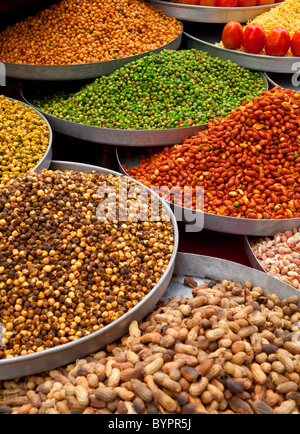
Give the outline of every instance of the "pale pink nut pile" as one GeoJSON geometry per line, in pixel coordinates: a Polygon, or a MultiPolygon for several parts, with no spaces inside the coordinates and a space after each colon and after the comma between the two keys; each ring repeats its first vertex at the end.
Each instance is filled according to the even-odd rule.
{"type": "Polygon", "coordinates": [[[261,266],[265,269],[267,273],[300,290],[300,229],[296,228],[282,233],[277,232],[273,237],[267,237],[251,240],[250,243],[252,249],[261,266]]]}

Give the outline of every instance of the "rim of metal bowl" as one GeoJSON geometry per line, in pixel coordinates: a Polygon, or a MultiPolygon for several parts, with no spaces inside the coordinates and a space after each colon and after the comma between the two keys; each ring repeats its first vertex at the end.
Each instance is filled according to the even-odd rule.
{"type": "MultiPolygon", "coordinates": [[[[127,318],[132,315],[147,303],[153,293],[158,290],[165,276],[167,276],[174,266],[178,250],[179,240],[179,231],[176,219],[171,209],[167,203],[153,191],[139,182],[134,180],[133,180],[135,184],[137,184],[148,191],[148,193],[152,195],[158,199],[169,216],[174,232],[174,249],[169,263],[164,273],[161,277],[159,281],[141,301],[124,315],[101,329],[79,339],[75,341],[60,345],[52,348],[26,355],[16,357],[9,359],[4,359],[0,360],[0,373],[2,365],[11,366],[26,363],[30,364],[36,361],[41,357],[46,358],[54,357],[61,353],[82,346],[92,340],[98,339],[100,340],[102,334],[116,327],[127,318]]],[[[90,173],[94,170],[100,170],[100,173],[109,174],[120,177],[124,175],[109,169],[104,168],[87,164],[53,160],[51,164],[70,166],[70,169],[55,169],[58,170],[73,170],[80,169],[80,166],[85,168],[90,171],[85,173],[90,173]]],[[[37,368],[35,372],[40,372],[37,368]]],[[[102,346],[99,342],[99,348],[102,346]]]]}

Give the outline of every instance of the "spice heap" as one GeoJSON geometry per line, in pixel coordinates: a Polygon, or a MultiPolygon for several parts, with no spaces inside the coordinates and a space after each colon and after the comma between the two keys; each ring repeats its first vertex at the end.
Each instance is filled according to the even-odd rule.
{"type": "Polygon", "coordinates": [[[146,52],[157,48],[170,42],[180,35],[182,31],[182,26],[175,18],[167,17],[164,12],[157,9],[142,0],[63,0],[33,17],[28,17],[25,21],[19,22],[0,33],[0,61],[23,64],[54,65],[92,63],[122,58],[146,52]]]}
{"type": "Polygon", "coordinates": [[[106,349],[68,366],[33,376],[0,383],[0,413],[27,414],[229,414],[300,414],[299,376],[300,356],[299,342],[297,338],[300,318],[299,297],[291,296],[281,301],[277,295],[267,292],[248,281],[242,284],[224,280],[211,286],[205,284],[194,288],[190,297],[172,299],[166,305],[162,304],[139,325],[135,320],[131,323],[128,334],[119,341],[108,345],[106,349]]]}
{"type": "Polygon", "coordinates": [[[251,247],[260,264],[269,274],[298,289],[300,288],[300,231],[296,227],[295,229],[287,231],[283,233],[278,232],[272,237],[262,237],[250,240],[251,247]]]}
{"type": "Polygon", "coordinates": [[[181,127],[203,124],[215,117],[227,115],[233,108],[257,95],[266,88],[262,76],[258,73],[247,70],[229,61],[225,61],[196,50],[184,50],[180,51],[164,50],[158,54],[152,54],[126,65],[109,76],[97,79],[91,84],[83,86],[78,92],[69,94],[65,92],[57,92],[33,102],[38,108],[54,116],[70,121],[98,127],[126,129],[159,129],[181,127]]]}
{"type": "Polygon", "coordinates": [[[0,359],[29,354],[73,341],[90,334],[119,318],[140,302],[159,281],[168,266],[174,247],[173,227],[168,216],[161,210],[155,222],[138,219],[135,207],[139,205],[145,214],[149,210],[147,199],[141,205],[138,200],[142,192],[140,186],[131,183],[127,185],[130,190],[126,220],[117,221],[114,212],[119,200],[119,177],[94,173],[88,175],[70,171],[43,171],[24,175],[2,189],[0,203],[0,321],[5,327],[6,345],[0,349],[0,359]],[[108,194],[102,195],[103,189],[108,194]],[[112,201],[107,207],[107,200],[112,201]]]}
{"type": "MultiPolygon", "coordinates": [[[[180,186],[183,192],[185,186],[204,186],[204,212],[233,217],[256,219],[276,219],[300,217],[300,93],[276,87],[269,91],[262,92],[259,96],[239,107],[226,118],[209,123],[208,129],[184,140],[183,144],[161,149],[151,149],[141,157],[140,164],[129,169],[124,164],[124,170],[132,177],[148,186],[166,186],[170,188],[180,186]]],[[[195,196],[191,208],[195,209],[195,196]]]]}
{"type": "Polygon", "coordinates": [[[50,135],[48,127],[45,121],[31,108],[17,101],[8,99],[0,94],[0,184],[4,184],[35,167],[43,157],[49,145],[50,135]]]}

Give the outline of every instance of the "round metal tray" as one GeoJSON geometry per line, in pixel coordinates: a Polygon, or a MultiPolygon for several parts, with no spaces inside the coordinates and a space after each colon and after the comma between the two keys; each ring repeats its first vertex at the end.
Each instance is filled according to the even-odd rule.
{"type": "MultiPolygon", "coordinates": [[[[177,220],[187,224],[187,230],[190,232],[198,232],[203,229],[224,233],[239,235],[260,236],[270,236],[274,234],[278,231],[285,231],[293,227],[299,226],[300,218],[284,219],[267,219],[263,220],[231,217],[196,211],[178,206],[168,202],[175,215],[177,220]]],[[[137,149],[132,150],[116,149],[116,154],[119,170],[131,178],[123,168],[123,164],[129,168],[139,165],[140,159],[145,149],[137,149]]]]}
{"type": "Polygon", "coordinates": [[[93,79],[105,75],[109,75],[126,64],[151,53],[157,53],[165,49],[177,50],[181,45],[183,33],[182,33],[172,41],[164,45],[153,50],[136,55],[130,56],[124,58],[108,61],[90,63],[73,65],[32,65],[1,62],[5,65],[6,71],[6,76],[10,78],[34,81],[68,81],[93,79]]]}
{"type": "Polygon", "coordinates": [[[7,99],[12,101],[16,101],[21,104],[29,108],[34,110],[42,119],[46,124],[49,132],[49,142],[48,147],[43,157],[34,168],[31,169],[31,171],[38,171],[44,169],[48,169],[51,163],[52,159],[52,154],[53,134],[52,129],[48,121],[44,115],[39,111],[35,108],[29,104],[23,102],[9,97],[4,97],[7,99]]]}
{"type": "Polygon", "coordinates": [[[275,73],[270,73],[266,74],[266,76],[268,80],[272,87],[279,86],[286,89],[291,89],[296,91],[300,91],[300,79],[299,81],[300,73],[300,68],[298,68],[298,72],[295,71],[293,74],[275,73]]]}
{"type": "MultiPolygon", "coordinates": [[[[26,103],[44,115],[48,120],[51,126],[55,132],[71,137],[95,143],[106,145],[134,147],[167,146],[182,142],[185,137],[189,137],[194,135],[198,132],[207,129],[207,124],[187,127],[165,129],[149,130],[127,130],[107,128],[103,128],[86,125],[69,121],[50,115],[43,111],[36,108],[33,104],[33,100],[40,97],[44,94],[42,89],[38,89],[32,84],[23,84],[21,91],[22,97],[26,103]]],[[[267,89],[269,88],[269,83],[265,74],[261,74],[267,89]]]]}
{"type": "MultiPolygon", "coordinates": [[[[244,239],[244,244],[247,256],[253,268],[263,272],[268,273],[260,263],[260,262],[256,256],[251,246],[251,241],[250,237],[245,236],[244,239]]],[[[288,225],[284,230],[276,231],[275,230],[273,234],[270,234],[270,236],[274,236],[276,232],[284,232],[288,230],[292,230],[296,227],[299,227],[300,219],[298,219],[298,223],[296,224],[290,224],[288,228],[288,225]]],[[[300,296],[300,290],[299,292],[298,290],[299,294],[300,296]]]]}
{"type": "Polygon", "coordinates": [[[232,20],[237,21],[241,23],[245,23],[259,15],[268,11],[272,8],[279,5],[281,3],[277,3],[272,5],[255,6],[251,7],[216,7],[193,5],[175,3],[166,1],[154,0],[150,0],[149,3],[157,8],[162,10],[169,16],[174,17],[183,21],[215,23],[226,23],[232,20]]]}
{"type": "MultiPolygon", "coordinates": [[[[174,235],[175,241],[173,254],[166,271],[158,283],[140,303],[122,317],[98,331],[88,336],[79,339],[79,340],[37,353],[8,359],[0,360],[0,380],[8,379],[30,375],[65,365],[99,350],[108,344],[118,339],[128,331],[128,327],[132,320],[141,320],[153,309],[165,292],[171,280],[175,264],[176,255],[178,250],[179,234],[176,220],[169,207],[165,202],[150,190],[146,188],[154,197],[159,199],[164,209],[170,216],[174,231],[174,235]]],[[[68,170],[81,171],[79,172],[90,173],[94,170],[100,173],[120,176],[119,173],[106,169],[94,166],[70,162],[52,161],[50,169],[63,171],[68,170]]]]}
{"type": "Polygon", "coordinates": [[[222,38],[223,25],[213,24],[205,24],[196,27],[193,23],[190,23],[185,26],[184,33],[187,48],[191,49],[192,48],[205,51],[212,55],[226,60],[230,60],[238,64],[243,67],[258,71],[284,73],[293,73],[293,66],[299,57],[287,57],[271,56],[252,54],[224,48],[216,45],[222,38]]]}

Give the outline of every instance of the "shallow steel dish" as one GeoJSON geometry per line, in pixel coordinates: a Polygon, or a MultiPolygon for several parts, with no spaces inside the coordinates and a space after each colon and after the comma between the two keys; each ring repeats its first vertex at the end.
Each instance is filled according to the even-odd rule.
{"type": "Polygon", "coordinates": [[[194,23],[188,23],[184,29],[184,34],[187,48],[191,49],[192,48],[204,51],[214,56],[219,57],[225,60],[230,60],[238,64],[243,67],[258,71],[282,73],[293,73],[293,66],[299,58],[293,57],[288,57],[270,56],[246,53],[234,50],[230,50],[216,45],[215,44],[220,42],[222,38],[223,25],[213,24],[206,24],[195,26],[194,23]]]}
{"type": "Polygon", "coordinates": [[[178,253],[176,259],[174,272],[172,280],[167,290],[164,295],[164,299],[183,296],[187,297],[191,295],[192,289],[183,285],[184,277],[191,277],[195,279],[198,285],[210,282],[219,282],[222,280],[230,280],[234,282],[244,284],[248,279],[252,282],[254,286],[259,286],[265,291],[276,294],[282,299],[295,295],[299,296],[300,292],[289,285],[267,274],[249,267],[237,263],[222,259],[212,257],[193,254],[182,253],[178,253]]]}
{"type": "MultiPolygon", "coordinates": [[[[245,236],[244,239],[244,244],[247,256],[253,268],[268,273],[261,264],[257,257],[256,256],[251,246],[251,241],[252,241],[250,237],[245,236]]],[[[292,230],[299,226],[300,222],[300,219],[293,219],[293,222],[289,225],[286,226],[284,230],[275,231],[271,234],[268,235],[270,236],[274,236],[276,232],[284,232],[290,230],[292,230]],[[297,220],[296,222],[294,221],[297,220]]]]}
{"type": "Polygon", "coordinates": [[[164,11],[169,16],[174,17],[183,21],[215,23],[226,23],[232,20],[237,21],[241,23],[245,23],[250,20],[263,13],[268,11],[275,6],[280,5],[278,4],[248,7],[216,7],[182,4],[158,0],[149,0],[150,4],[164,11]]]}
{"type": "Polygon", "coordinates": [[[139,147],[148,146],[165,146],[180,142],[186,137],[196,134],[198,132],[207,128],[207,124],[200,125],[196,126],[177,128],[150,130],[128,130],[107,128],[103,128],[72,122],[50,115],[45,112],[38,109],[34,106],[32,101],[38,96],[43,95],[31,86],[25,85],[22,89],[22,96],[24,100],[29,105],[40,112],[49,122],[55,132],[71,137],[87,141],[106,145],[119,146],[139,147]]]}
{"type": "Polygon", "coordinates": [[[252,267],[257,270],[267,273],[266,271],[259,262],[251,246],[249,237],[245,236],[244,239],[244,244],[247,256],[250,262],[252,267]]]}
{"type": "MultiPolygon", "coordinates": [[[[174,213],[177,220],[185,223],[191,226],[190,229],[187,225],[187,230],[191,232],[198,232],[203,229],[210,230],[217,232],[239,235],[260,236],[269,236],[274,234],[278,231],[285,231],[291,228],[299,225],[300,218],[264,220],[230,217],[196,211],[169,203],[170,206],[174,213]]],[[[120,172],[129,176],[122,166],[125,165],[129,168],[139,165],[140,157],[146,150],[137,148],[133,150],[116,149],[116,155],[120,172]]]]}
{"type": "Polygon", "coordinates": [[[136,55],[114,60],[107,61],[73,65],[33,65],[19,64],[4,62],[7,77],[17,79],[35,81],[69,81],[94,79],[104,75],[108,75],[128,63],[137,59],[145,56],[150,53],[157,53],[165,49],[177,50],[180,46],[182,41],[182,33],[172,41],[164,45],[153,50],[136,55]]]}
{"type": "MultiPolygon", "coordinates": [[[[132,320],[140,320],[148,314],[153,309],[165,292],[171,280],[175,264],[176,255],[178,250],[179,234],[176,220],[169,207],[164,201],[159,198],[164,209],[170,216],[174,231],[175,242],[173,255],[166,271],[158,283],[140,303],[122,317],[98,331],[88,336],[79,339],[79,340],[37,353],[8,359],[0,360],[0,380],[8,379],[30,375],[65,365],[99,350],[108,344],[118,339],[128,331],[128,327],[132,320]]],[[[52,170],[72,170],[86,173],[90,173],[94,170],[100,173],[121,176],[116,172],[95,166],[80,164],[80,163],[52,161],[50,168],[52,170]]],[[[157,195],[151,192],[157,199],[157,195]]]]}

